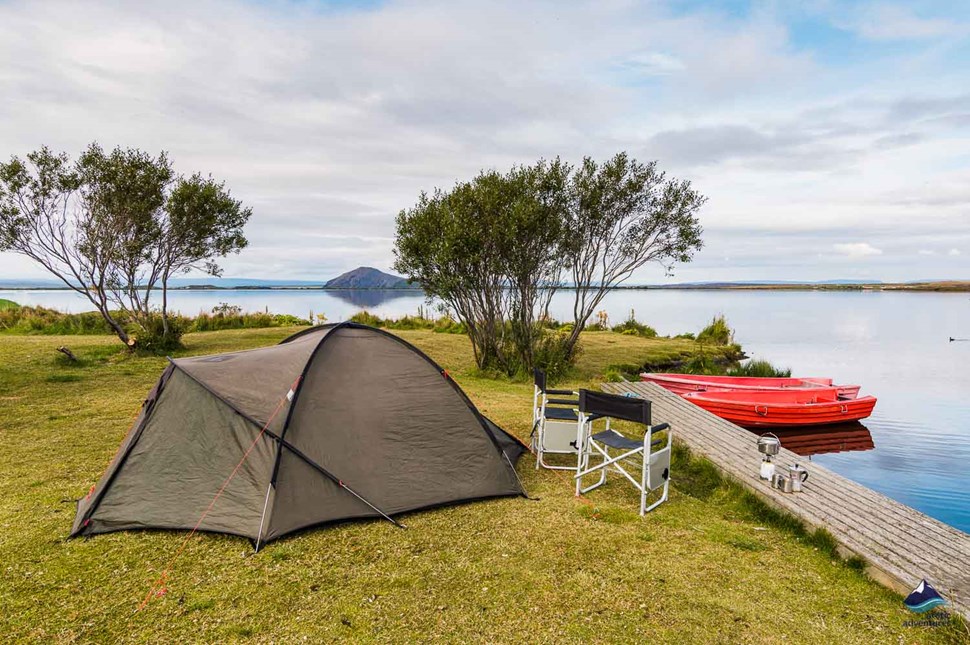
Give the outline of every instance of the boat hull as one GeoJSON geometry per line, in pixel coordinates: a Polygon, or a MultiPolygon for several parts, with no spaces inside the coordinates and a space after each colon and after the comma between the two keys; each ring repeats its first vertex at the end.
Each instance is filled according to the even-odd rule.
{"type": "Polygon", "coordinates": [[[871,415],[877,401],[875,397],[867,396],[846,400],[839,398],[837,388],[831,387],[816,390],[754,391],[694,392],[684,395],[685,399],[724,419],[745,427],[793,427],[837,424],[864,419],[871,415]]]}
{"type": "Polygon", "coordinates": [[[847,399],[854,399],[859,395],[860,385],[833,385],[832,379],[817,377],[775,377],[736,377],[686,374],[641,373],[641,381],[655,383],[675,393],[682,395],[695,392],[739,391],[752,391],[756,392],[798,389],[799,390],[817,390],[821,388],[835,387],[840,397],[847,399]]]}

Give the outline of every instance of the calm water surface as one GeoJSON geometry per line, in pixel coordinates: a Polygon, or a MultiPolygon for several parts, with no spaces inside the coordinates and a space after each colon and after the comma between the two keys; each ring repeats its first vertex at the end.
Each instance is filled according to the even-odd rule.
{"type": "MultiPolygon", "coordinates": [[[[871,435],[871,449],[833,454],[815,454],[811,460],[970,533],[970,342],[948,342],[949,337],[970,338],[970,296],[963,294],[867,292],[677,291],[614,291],[601,307],[615,324],[635,310],[637,318],[652,325],[663,335],[700,330],[715,314],[724,313],[748,355],[792,368],[794,375],[833,376],[838,382],[862,384],[862,393],[879,397],[874,415],[863,422],[871,435]]],[[[326,314],[330,320],[341,320],[363,308],[385,317],[413,314],[424,301],[420,293],[410,292],[231,291],[181,291],[173,293],[174,306],[187,315],[207,310],[224,301],[250,309],[307,316],[309,312],[326,314]]],[[[25,304],[38,304],[77,312],[88,309],[78,295],[57,291],[0,291],[0,296],[25,304]]],[[[562,292],[553,301],[552,314],[559,319],[569,319],[571,293],[562,292]]],[[[858,427],[853,431],[855,444],[867,449],[869,441],[858,442],[858,427]]],[[[752,469],[757,467],[758,457],[752,443],[752,469]]]]}

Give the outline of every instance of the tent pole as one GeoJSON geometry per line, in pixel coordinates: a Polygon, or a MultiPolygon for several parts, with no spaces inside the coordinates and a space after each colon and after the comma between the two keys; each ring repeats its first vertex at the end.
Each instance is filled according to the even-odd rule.
{"type": "Polygon", "coordinates": [[[263,532],[264,522],[268,504],[268,502],[272,486],[272,480],[268,485],[258,531],[257,539],[255,543],[255,552],[258,552],[263,532]]]}
{"type": "Polygon", "coordinates": [[[343,481],[338,481],[339,486],[343,488],[352,494],[365,504],[381,515],[383,517],[398,527],[404,529],[408,528],[407,527],[395,520],[378,508],[372,504],[345,484],[343,481]]]}

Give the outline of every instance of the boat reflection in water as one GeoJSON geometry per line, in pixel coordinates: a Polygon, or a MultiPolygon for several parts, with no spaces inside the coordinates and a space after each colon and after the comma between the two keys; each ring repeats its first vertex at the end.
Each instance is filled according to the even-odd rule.
{"type": "Polygon", "coordinates": [[[794,452],[799,455],[809,457],[818,454],[872,450],[875,446],[871,433],[866,426],[859,422],[800,428],[778,429],[771,430],[779,437],[783,447],[794,452]]]}

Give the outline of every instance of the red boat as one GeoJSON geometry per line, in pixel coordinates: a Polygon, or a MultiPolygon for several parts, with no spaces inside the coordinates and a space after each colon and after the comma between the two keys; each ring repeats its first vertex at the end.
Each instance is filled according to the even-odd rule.
{"type": "Polygon", "coordinates": [[[812,389],[795,389],[767,391],[713,391],[684,394],[685,399],[724,419],[745,427],[773,427],[821,425],[856,421],[870,416],[877,400],[871,395],[848,400],[839,397],[837,387],[812,389]]]}
{"type": "Polygon", "coordinates": [[[837,389],[839,397],[852,400],[857,397],[860,389],[860,385],[833,385],[832,379],[819,377],[741,377],[683,374],[653,373],[641,373],[641,381],[652,382],[680,395],[695,392],[735,391],[772,391],[798,389],[810,391],[833,387],[837,389]]]}

